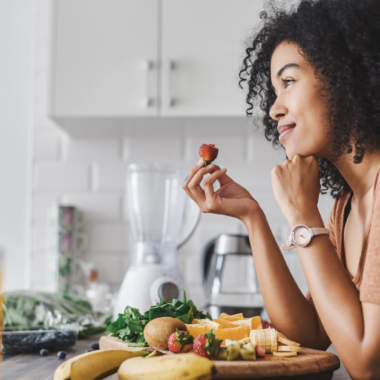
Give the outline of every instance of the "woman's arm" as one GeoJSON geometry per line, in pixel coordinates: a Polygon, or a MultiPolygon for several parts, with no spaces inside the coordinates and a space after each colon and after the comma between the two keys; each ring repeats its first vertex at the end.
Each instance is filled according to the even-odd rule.
{"type": "MultiPolygon", "coordinates": [[[[298,247],[297,250],[318,315],[341,360],[352,378],[363,380],[380,378],[380,363],[379,359],[380,343],[380,306],[373,304],[365,303],[361,304],[358,291],[343,267],[327,234],[315,237],[307,247],[298,247]]],[[[317,208],[319,185],[318,164],[315,157],[296,157],[275,168],[272,173],[272,179],[275,195],[281,209],[292,228],[298,224],[305,224],[311,227],[323,227],[323,222],[317,208]]]]}
{"type": "Polygon", "coordinates": [[[256,271],[267,310],[272,322],[276,328],[290,338],[299,342],[304,346],[322,349],[326,349],[330,344],[314,308],[303,295],[295,282],[279,249],[267,222],[264,214],[260,207],[247,190],[236,183],[226,174],[226,170],[212,164],[204,168],[202,159],[199,163],[192,169],[183,184],[183,188],[198,205],[203,212],[228,215],[242,220],[247,226],[255,262],[256,271]],[[220,184],[221,188],[214,192],[213,185],[217,180],[220,184]],[[203,179],[204,190],[200,185],[203,179]],[[211,175],[204,179],[205,174],[211,175]]]}
{"type": "Polygon", "coordinates": [[[252,217],[247,217],[242,220],[246,225],[248,230],[251,246],[254,258],[256,271],[261,291],[268,314],[272,323],[276,329],[285,334],[288,338],[300,343],[302,346],[316,349],[325,350],[329,347],[331,343],[321,323],[314,307],[303,295],[290,272],[282,254],[276,242],[265,217],[264,213],[261,211],[252,217]]]}

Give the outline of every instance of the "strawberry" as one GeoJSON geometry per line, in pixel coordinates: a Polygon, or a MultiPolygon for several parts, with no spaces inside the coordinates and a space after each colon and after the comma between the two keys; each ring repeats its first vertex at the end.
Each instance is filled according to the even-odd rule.
{"type": "Polygon", "coordinates": [[[257,356],[265,358],[265,349],[260,346],[256,345],[256,352],[257,356]]]}
{"type": "Polygon", "coordinates": [[[211,359],[215,358],[219,352],[222,340],[216,339],[214,330],[210,330],[205,334],[199,335],[196,339],[194,343],[193,349],[194,353],[200,356],[205,357],[211,359]]]}
{"type": "Polygon", "coordinates": [[[203,159],[205,164],[204,166],[206,166],[208,165],[217,158],[218,152],[218,148],[216,148],[214,144],[202,144],[199,150],[199,154],[202,159],[203,159]]]}
{"type": "Polygon", "coordinates": [[[169,338],[168,343],[168,347],[171,352],[176,353],[186,353],[190,351],[193,347],[194,336],[190,335],[189,336],[189,331],[180,331],[176,328],[176,332],[172,333],[169,338]]]}

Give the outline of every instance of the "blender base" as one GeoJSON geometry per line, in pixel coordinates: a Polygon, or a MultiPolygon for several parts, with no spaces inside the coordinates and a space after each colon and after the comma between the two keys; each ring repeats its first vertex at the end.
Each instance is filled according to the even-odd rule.
{"type": "Polygon", "coordinates": [[[173,298],[182,299],[182,292],[184,288],[184,282],[178,268],[156,264],[147,264],[129,268],[125,276],[119,292],[114,311],[114,318],[116,319],[119,313],[124,313],[124,309],[128,306],[139,309],[140,313],[143,313],[162,299],[169,301],[173,298]]]}

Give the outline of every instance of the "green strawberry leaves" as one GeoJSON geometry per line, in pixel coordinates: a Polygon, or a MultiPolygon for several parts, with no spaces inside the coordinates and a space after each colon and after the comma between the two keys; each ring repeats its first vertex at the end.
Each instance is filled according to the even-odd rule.
{"type": "Polygon", "coordinates": [[[191,335],[189,335],[189,331],[183,332],[178,330],[178,327],[176,330],[177,334],[177,338],[173,341],[176,342],[177,342],[181,345],[180,352],[186,345],[190,344],[193,344],[194,340],[194,337],[191,335]]]}

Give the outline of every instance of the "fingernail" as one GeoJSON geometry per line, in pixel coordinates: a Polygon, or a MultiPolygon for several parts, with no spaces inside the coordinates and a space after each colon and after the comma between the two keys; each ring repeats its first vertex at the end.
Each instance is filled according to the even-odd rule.
{"type": "Polygon", "coordinates": [[[204,162],[202,158],[198,161],[197,166],[198,167],[202,167],[204,164],[204,162]]]}

